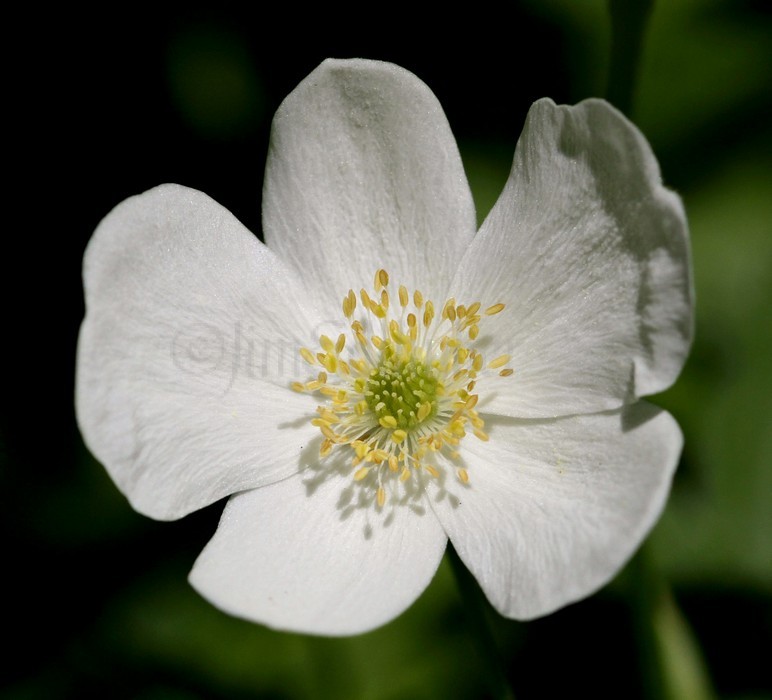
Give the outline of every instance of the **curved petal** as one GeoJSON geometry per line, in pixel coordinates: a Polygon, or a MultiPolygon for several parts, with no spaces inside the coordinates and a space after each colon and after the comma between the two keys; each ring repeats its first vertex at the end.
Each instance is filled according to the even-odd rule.
{"type": "Polygon", "coordinates": [[[276,629],[334,636],[361,633],[388,622],[405,610],[429,584],[440,562],[447,539],[431,509],[419,513],[407,507],[397,507],[398,512],[384,518],[377,517],[369,507],[362,510],[345,507],[344,491],[351,479],[337,476],[317,484],[302,475],[231,498],[215,535],[199,557],[190,575],[191,584],[209,601],[229,613],[276,629]]]}
{"type": "Polygon", "coordinates": [[[76,406],[80,427],[86,443],[139,512],[160,519],[176,518],[236,491],[275,481],[297,471],[300,452],[317,432],[300,417],[314,412],[311,398],[291,392],[289,383],[308,368],[300,368],[298,347],[311,341],[313,310],[290,273],[273,254],[224,209],[201,192],[167,184],[121,203],[100,223],[86,251],[83,271],[87,313],[80,331],[77,366],[76,406]]]}
{"type": "Polygon", "coordinates": [[[642,401],[619,412],[572,417],[548,421],[519,421],[503,418],[491,424],[490,443],[471,443],[468,456],[470,487],[457,496],[431,503],[457,551],[479,582],[492,604],[506,617],[530,620],[589,595],[610,580],[630,557],[656,521],[664,505],[682,445],[681,431],[670,415],[642,401]]]}
{"type": "Polygon", "coordinates": [[[466,255],[453,289],[458,297],[472,296],[488,303],[502,302],[508,304],[490,341],[491,357],[508,352],[515,373],[485,408],[491,412],[520,417],[550,417],[610,409],[668,387],[680,372],[692,338],[692,297],[686,220],[679,197],[662,186],[658,165],[644,137],[627,119],[604,101],[592,99],[570,108],[542,99],[531,108],[504,191],[466,255]]]}
{"type": "Polygon", "coordinates": [[[348,289],[370,288],[376,269],[386,268],[396,282],[418,289],[439,303],[476,228],[474,205],[457,148],[443,111],[431,91],[412,74],[392,64],[363,60],[326,60],[284,100],[274,117],[263,192],[263,226],[266,243],[307,280],[308,289],[323,296],[333,320],[339,318],[341,301],[348,289]]]}

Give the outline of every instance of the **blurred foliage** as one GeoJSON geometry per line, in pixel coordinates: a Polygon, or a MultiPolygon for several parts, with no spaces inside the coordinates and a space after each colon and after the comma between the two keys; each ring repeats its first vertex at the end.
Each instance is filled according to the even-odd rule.
{"type": "MultiPolygon", "coordinates": [[[[260,183],[270,116],[280,100],[326,55],[359,55],[396,61],[417,73],[438,94],[458,138],[481,220],[493,204],[506,178],[519,128],[529,102],[545,93],[562,102],[605,93],[610,24],[603,0],[525,0],[515,7],[516,21],[463,39],[435,31],[431,48],[420,31],[318,31],[301,43],[284,25],[253,25],[229,7],[127,13],[119,23],[96,10],[87,21],[71,10],[53,28],[48,46],[39,33],[18,50],[41,114],[34,121],[41,154],[25,163],[46,172],[62,188],[50,194],[50,215],[30,242],[29,260],[40,261],[40,240],[48,247],[40,272],[57,292],[55,312],[24,307],[19,324],[9,323],[23,342],[22,391],[6,401],[0,477],[8,570],[4,582],[9,615],[0,697],[16,700],[75,698],[163,699],[485,697],[485,653],[467,636],[461,599],[446,562],[422,598],[395,622],[362,637],[329,640],[280,633],[225,616],[194,594],[185,575],[217,524],[221,503],[176,523],[153,523],[133,512],[80,442],[72,413],[72,369],[77,328],[83,311],[78,268],[83,247],[99,218],[122,198],[164,180],[178,181],[207,191],[258,232],[260,183]]],[[[685,699],[707,695],[712,682],[720,698],[772,698],[766,655],[772,642],[772,322],[772,146],[769,79],[772,47],[769,7],[763,1],[661,0],[654,5],[645,39],[633,117],[652,143],[667,183],[683,196],[691,226],[697,306],[697,336],[690,360],[676,386],[652,400],[673,412],[684,430],[686,446],[671,500],[647,547],[658,576],[673,589],[649,601],[652,645],[685,699]]],[[[519,698],[565,697],[581,691],[596,698],[641,698],[648,668],[635,600],[642,576],[635,563],[599,594],[544,619],[521,625],[492,615],[489,620],[519,698]]]]}
{"type": "Polygon", "coordinates": [[[263,89],[244,38],[239,32],[203,25],[180,28],[170,39],[167,57],[168,84],[179,113],[204,138],[231,139],[249,132],[262,115],[264,107],[263,89]]]}
{"type": "Polygon", "coordinates": [[[675,580],[708,581],[751,585],[772,593],[772,529],[770,449],[772,445],[772,319],[770,309],[772,298],[772,172],[757,151],[738,155],[685,197],[691,224],[697,299],[697,338],[692,357],[680,381],[661,401],[677,415],[686,436],[685,464],[654,540],[659,558],[675,580]]]}

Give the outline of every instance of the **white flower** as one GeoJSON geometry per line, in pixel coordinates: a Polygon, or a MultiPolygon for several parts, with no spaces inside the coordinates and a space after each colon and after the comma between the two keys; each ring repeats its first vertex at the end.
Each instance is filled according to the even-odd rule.
{"type": "Polygon", "coordinates": [[[532,619],[589,594],[608,581],[633,553],[663,509],[683,439],[670,415],[637,399],[669,387],[679,373],[691,342],[692,312],[688,242],[681,200],[662,186],[657,163],[641,133],[605,101],[592,99],[571,108],[540,99],[530,110],[505,189],[480,231],[458,151],[441,108],[429,89],[409,72],[379,61],[327,60],[282,103],[274,120],[263,194],[264,245],[227,211],[200,192],[167,184],[121,203],[98,227],[84,257],[87,312],[79,339],[76,407],[85,441],[138,511],[158,519],[175,519],[230,494],[219,528],[190,573],[193,587],[224,611],[277,628],[332,635],[362,632],[394,618],[415,600],[432,578],[449,538],[497,610],[509,617],[532,619]]]}

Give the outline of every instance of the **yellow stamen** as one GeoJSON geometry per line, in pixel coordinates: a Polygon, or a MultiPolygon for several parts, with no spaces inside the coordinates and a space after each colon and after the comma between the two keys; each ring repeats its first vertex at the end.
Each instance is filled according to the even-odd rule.
{"type": "Polygon", "coordinates": [[[449,428],[453,436],[462,437],[466,434],[464,427],[464,423],[460,419],[452,422],[449,427],[449,428]]]}
{"type": "Polygon", "coordinates": [[[362,458],[366,457],[371,448],[368,443],[359,440],[355,440],[352,444],[352,448],[353,447],[358,458],[362,458]]]}
{"type": "Polygon", "coordinates": [[[404,441],[407,436],[407,434],[404,430],[398,429],[393,431],[391,437],[394,442],[398,444],[404,441]]]}
{"type": "Polygon", "coordinates": [[[393,429],[397,427],[397,422],[395,418],[390,415],[379,418],[379,422],[382,427],[387,428],[393,429]]]}
{"type": "Polygon", "coordinates": [[[510,355],[504,355],[500,356],[493,360],[488,364],[488,369],[496,369],[503,366],[511,359],[510,355]]]}
{"type": "Polygon", "coordinates": [[[313,425],[315,425],[320,428],[320,430],[324,436],[328,439],[335,441],[338,437],[328,424],[324,421],[320,419],[315,419],[311,421],[313,425]]]}
{"type": "Polygon", "coordinates": [[[498,303],[489,307],[485,311],[485,315],[491,316],[500,313],[505,307],[504,303],[498,303]]]}
{"type": "Polygon", "coordinates": [[[481,304],[478,302],[474,302],[467,310],[467,317],[473,317],[477,312],[480,308],[481,304]]]}
{"type": "Polygon", "coordinates": [[[318,407],[317,411],[319,412],[321,419],[325,420],[330,424],[337,422],[337,415],[333,412],[323,407],[318,407]]]}
{"type": "Polygon", "coordinates": [[[343,312],[346,318],[350,318],[354,311],[357,303],[356,296],[351,288],[343,301],[343,312]]]}
{"type": "Polygon", "coordinates": [[[381,464],[383,462],[388,460],[389,454],[385,450],[381,449],[377,449],[372,451],[368,455],[368,459],[372,461],[377,464],[381,464]]]}
{"type": "Polygon", "coordinates": [[[423,317],[424,326],[427,327],[430,325],[434,317],[434,307],[432,301],[427,301],[423,317]]]}
{"type": "Polygon", "coordinates": [[[455,301],[453,298],[447,300],[442,312],[442,318],[447,318],[452,322],[456,320],[455,301]]]}
{"type": "Polygon", "coordinates": [[[304,360],[311,365],[316,364],[316,359],[312,352],[308,349],[304,347],[300,349],[300,353],[304,360]]]}

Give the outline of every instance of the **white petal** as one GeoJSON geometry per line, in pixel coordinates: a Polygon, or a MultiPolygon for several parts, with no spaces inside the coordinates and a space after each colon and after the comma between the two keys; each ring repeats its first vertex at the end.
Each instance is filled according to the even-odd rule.
{"type": "Polygon", "coordinates": [[[231,498],[215,535],[197,560],[189,580],[199,593],[226,612],[278,629],[334,636],[364,632],[390,621],[406,609],[428,585],[440,563],[447,539],[430,507],[418,511],[397,505],[392,513],[387,501],[385,518],[374,513],[371,505],[358,509],[352,478],[337,476],[320,482],[305,474],[231,498]]]}
{"type": "Polygon", "coordinates": [[[227,211],[202,193],[168,184],[123,202],[103,220],[90,242],[83,262],[87,312],[79,337],[76,400],[79,424],[87,444],[137,510],[158,519],[176,518],[234,492],[275,481],[297,471],[300,452],[316,433],[303,416],[314,412],[310,398],[290,391],[289,383],[308,370],[298,358],[298,347],[310,341],[312,311],[293,276],[280,261],[227,211]]]}
{"type": "Polygon", "coordinates": [[[310,291],[318,288],[337,319],[341,302],[348,289],[370,288],[375,271],[383,266],[396,282],[418,289],[439,303],[476,228],[474,205],[457,148],[441,106],[428,88],[412,74],[392,64],[362,60],[326,60],[284,100],[274,118],[263,193],[263,226],[266,243],[307,279],[310,291]]]}
{"type": "Polygon", "coordinates": [[[681,431],[670,415],[642,401],[619,412],[571,417],[548,421],[520,421],[503,417],[490,423],[490,443],[470,441],[467,455],[469,486],[432,504],[459,555],[477,579],[492,604],[505,616],[530,620],[589,595],[610,580],[637,548],[662,511],[682,445],[681,431]]]}
{"type": "Polygon", "coordinates": [[[452,287],[458,298],[507,303],[507,308],[491,326],[490,357],[510,353],[515,373],[506,386],[496,383],[497,394],[484,410],[522,417],[547,417],[614,408],[637,397],[663,390],[674,381],[687,355],[692,335],[692,300],[686,220],[679,197],[662,187],[657,163],[643,136],[627,119],[602,100],[587,100],[574,107],[560,106],[543,99],[532,107],[519,143],[508,183],[461,265],[459,279],[452,287]]]}

